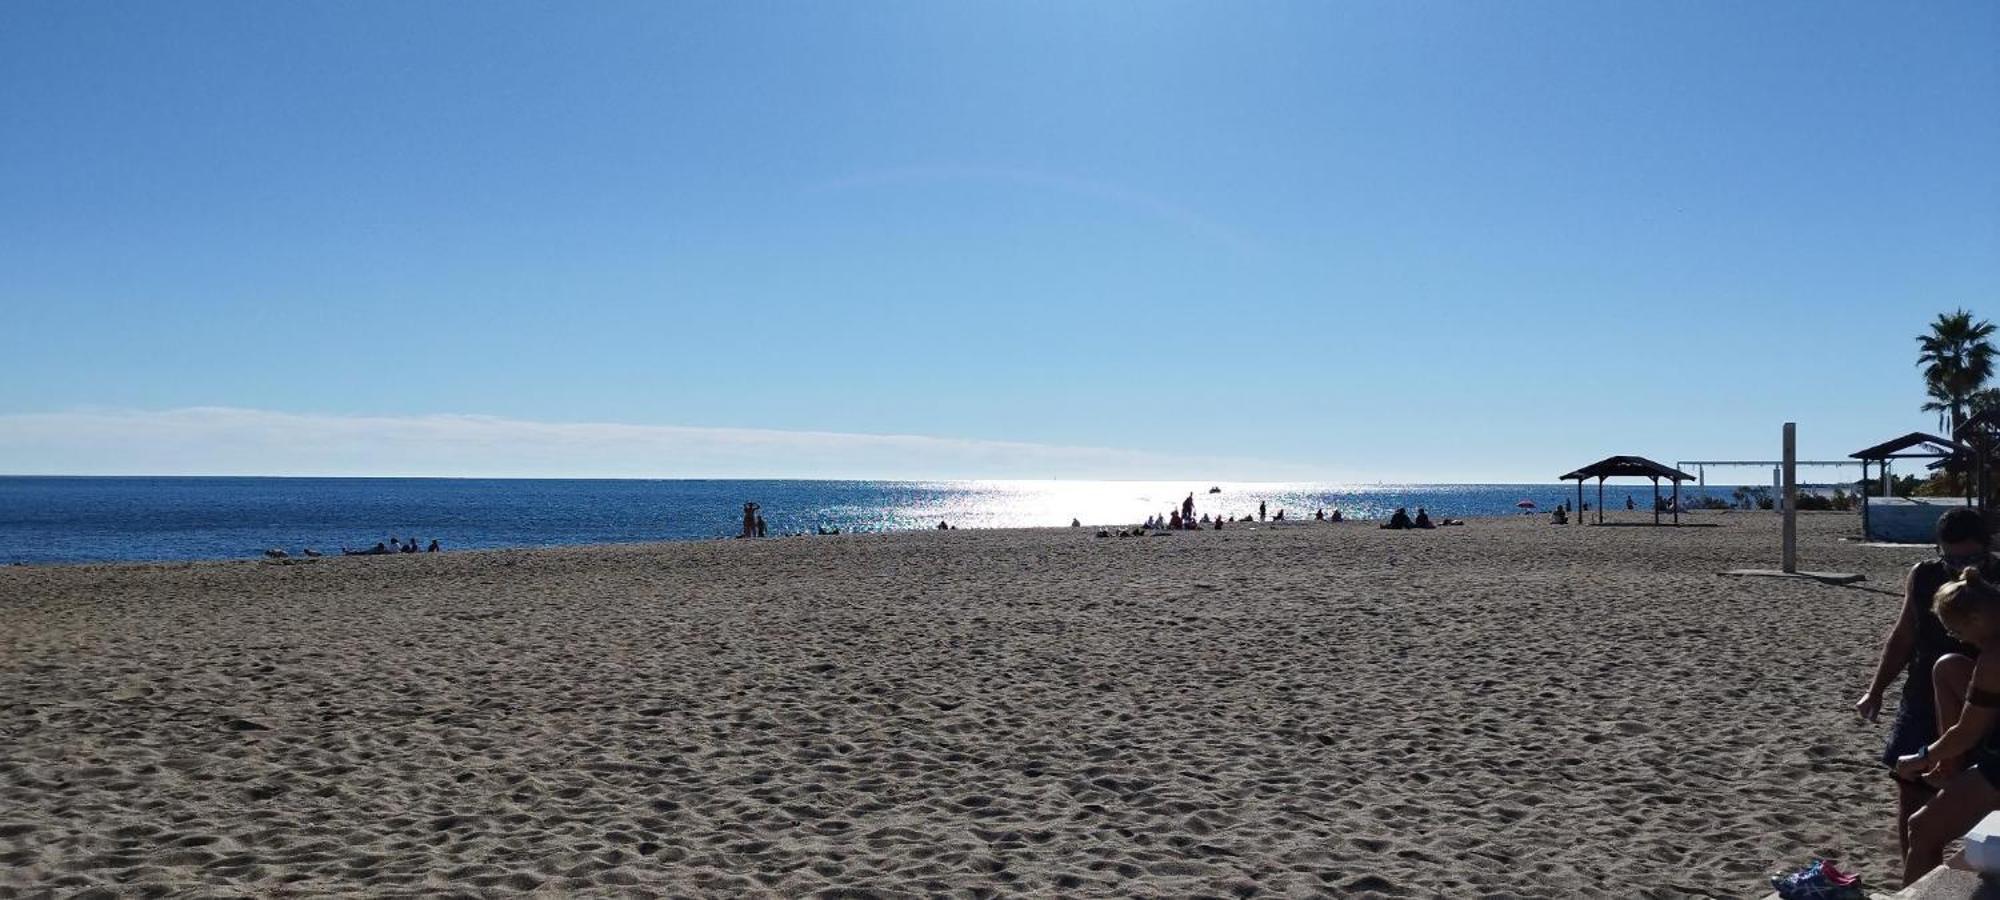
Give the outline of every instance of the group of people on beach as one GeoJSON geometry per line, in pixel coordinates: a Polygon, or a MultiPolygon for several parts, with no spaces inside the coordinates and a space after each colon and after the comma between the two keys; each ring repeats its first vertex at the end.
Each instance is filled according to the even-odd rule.
{"type": "MultiPolygon", "coordinates": [[[[408,554],[420,552],[418,548],[418,538],[412,537],[400,542],[397,537],[391,535],[386,542],[378,542],[370,548],[362,550],[355,550],[343,547],[342,551],[343,555],[355,556],[360,555],[386,555],[402,553],[408,554]]],[[[422,552],[436,553],[441,551],[441,543],[433,538],[422,552]]],[[[313,555],[309,550],[308,555],[313,555]]]]}
{"type": "Polygon", "coordinates": [[[1411,517],[1405,507],[1398,507],[1392,514],[1389,520],[1378,527],[1388,530],[1432,529],[1443,526],[1456,526],[1465,524],[1463,520],[1447,518],[1433,520],[1424,507],[1419,507],[1415,517],[1411,517]]]}
{"type": "Polygon", "coordinates": [[[1963,507],[1943,514],[1936,526],[1937,557],[1914,565],[1908,576],[1901,613],[1883,648],[1874,676],[1854,709],[1864,720],[1877,721],[1887,688],[1901,676],[1904,685],[1881,758],[1897,789],[1897,829],[1906,885],[1941,865],[1945,848],[1986,815],[2000,809],[2000,709],[2000,564],[1990,552],[1990,529],[1979,511],[1963,507]]]}
{"type": "MultiPolygon", "coordinates": [[[[1260,501],[1254,518],[1248,514],[1225,517],[1219,513],[1212,516],[1204,512],[1197,520],[1195,513],[1194,495],[1190,493],[1178,507],[1163,515],[1149,516],[1143,525],[1143,529],[1168,530],[1199,530],[1206,528],[1221,530],[1226,524],[1244,522],[1282,522],[1286,520],[1284,508],[1271,513],[1266,501],[1260,501]]],[[[1328,520],[1327,510],[1321,509],[1315,513],[1315,520],[1328,520]]],[[[1336,508],[1331,515],[1331,520],[1337,522],[1342,521],[1341,513],[1336,508]]],[[[1073,520],[1072,527],[1081,524],[1077,520],[1073,520]]]]}
{"type": "MultiPolygon", "coordinates": [[[[1226,524],[1256,521],[1285,522],[1285,510],[1281,509],[1272,514],[1266,502],[1260,501],[1256,515],[1228,516],[1203,514],[1196,519],[1192,493],[1179,506],[1163,515],[1149,516],[1142,525],[1144,529],[1169,530],[1200,530],[1204,528],[1222,529],[1226,524]]],[[[1415,516],[1411,516],[1406,507],[1398,507],[1380,528],[1388,530],[1431,529],[1446,526],[1458,526],[1466,524],[1463,520],[1447,518],[1433,520],[1426,509],[1419,507],[1415,516]]],[[[1344,512],[1337,508],[1330,510],[1319,507],[1312,516],[1315,521],[1345,522],[1344,512]]],[[[1072,520],[1072,527],[1080,526],[1080,521],[1072,520]]]]}
{"type": "MultiPolygon", "coordinates": [[[[1141,528],[1148,530],[1221,530],[1228,524],[1255,522],[1286,522],[1286,509],[1271,511],[1267,501],[1259,501],[1255,515],[1196,514],[1194,495],[1191,491],[1178,506],[1164,514],[1148,516],[1141,528]]],[[[1405,508],[1399,507],[1381,528],[1393,530],[1422,529],[1465,524],[1463,520],[1446,518],[1433,521],[1421,506],[1413,519],[1405,508]]],[[[768,528],[758,503],[747,502],[743,504],[740,538],[760,538],[768,536],[768,528]]],[[[1312,514],[1315,521],[1340,523],[1346,521],[1342,509],[1319,508],[1312,514]]],[[[841,529],[820,526],[814,532],[823,535],[838,535],[841,529]]],[[[941,520],[935,528],[939,530],[956,530],[957,526],[941,520]]],[[[1070,528],[1082,528],[1081,520],[1072,518],[1070,528]]],[[[378,552],[399,552],[392,543],[391,547],[378,552]]],[[[348,551],[366,553],[379,551],[348,551]]]]}

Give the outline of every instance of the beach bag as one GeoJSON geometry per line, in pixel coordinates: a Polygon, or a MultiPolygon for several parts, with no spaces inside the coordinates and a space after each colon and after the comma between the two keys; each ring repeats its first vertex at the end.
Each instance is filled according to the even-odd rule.
{"type": "Polygon", "coordinates": [[[1868,900],[1858,875],[1841,872],[1832,862],[1816,858],[1808,865],[1790,873],[1778,873],[1771,876],[1770,883],[1782,900],[1868,900]]]}

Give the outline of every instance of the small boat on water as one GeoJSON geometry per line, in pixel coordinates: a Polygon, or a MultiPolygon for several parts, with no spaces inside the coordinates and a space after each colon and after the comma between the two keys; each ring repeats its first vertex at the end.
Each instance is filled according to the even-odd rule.
{"type": "Polygon", "coordinates": [[[1218,486],[1212,486],[1208,491],[1209,494],[1218,494],[1222,492],[1222,489],[1218,486]]]}

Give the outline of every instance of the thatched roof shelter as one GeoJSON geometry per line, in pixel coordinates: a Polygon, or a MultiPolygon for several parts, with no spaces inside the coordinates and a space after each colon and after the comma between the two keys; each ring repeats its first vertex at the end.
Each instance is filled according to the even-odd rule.
{"type": "Polygon", "coordinates": [[[1679,484],[1683,481],[1695,480],[1695,476],[1640,456],[1621,455],[1610,457],[1561,476],[1560,480],[1576,480],[1578,484],[1578,508],[1581,508],[1583,482],[1593,477],[1599,481],[1598,522],[1603,523],[1603,486],[1606,479],[1613,477],[1646,477],[1654,483],[1654,525],[1660,524],[1659,481],[1664,478],[1673,482],[1673,497],[1674,523],[1678,525],[1679,509],[1679,484]]]}

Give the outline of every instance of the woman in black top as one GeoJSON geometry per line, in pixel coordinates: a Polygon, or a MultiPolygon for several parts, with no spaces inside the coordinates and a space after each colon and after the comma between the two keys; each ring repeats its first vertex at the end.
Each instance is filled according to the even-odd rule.
{"type": "Polygon", "coordinates": [[[1905,777],[1895,771],[1897,760],[1931,743],[1938,735],[1938,683],[1954,693],[1963,690],[1976,649],[1950,635],[1933,610],[1934,595],[1968,566],[1981,566],[1994,576],[1986,526],[1978,511],[1960,507],[1941,516],[1937,526],[1938,558],[1919,563],[1910,570],[1901,614],[1886,643],[1873,680],[1854,708],[1863,718],[1873,722],[1878,717],[1886,688],[1901,674],[1905,675],[1901,700],[1881,758],[1897,785],[1897,831],[1900,851],[1908,857],[1910,817],[1933,797],[1936,791],[1917,776],[1905,777]],[[1955,653],[1961,656],[1946,662],[1942,680],[1934,677],[1940,661],[1955,653]]]}

